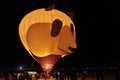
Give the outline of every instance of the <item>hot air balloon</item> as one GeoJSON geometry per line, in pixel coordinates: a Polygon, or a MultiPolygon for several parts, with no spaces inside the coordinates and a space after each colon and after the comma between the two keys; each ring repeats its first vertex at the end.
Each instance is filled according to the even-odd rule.
{"type": "Polygon", "coordinates": [[[72,51],[77,48],[76,41],[76,37],[75,26],[72,20],[68,15],[61,11],[56,9],[45,8],[41,8],[32,11],[25,15],[21,21],[20,20],[19,29],[19,36],[22,43],[25,48],[32,57],[40,64],[44,71],[51,71],[55,63],[61,58],[74,52],[72,51]]]}

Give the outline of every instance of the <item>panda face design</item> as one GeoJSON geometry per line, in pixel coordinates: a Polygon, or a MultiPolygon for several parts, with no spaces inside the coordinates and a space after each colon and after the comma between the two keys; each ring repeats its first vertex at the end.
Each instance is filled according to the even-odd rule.
{"type": "MultiPolygon", "coordinates": [[[[31,13],[25,17],[22,21],[20,25],[19,31],[22,42],[25,47],[29,53],[34,55],[38,57],[43,57],[54,54],[55,55],[61,55],[63,56],[73,53],[74,49],[78,48],[77,47],[76,42],[76,37],[75,26],[74,24],[68,16],[64,14],[64,15],[63,17],[63,13],[60,12],[61,11],[56,11],[59,12],[61,13],[60,14],[56,14],[56,13],[54,15],[62,16],[62,18],[56,17],[54,17],[52,11],[51,12],[47,13],[49,12],[43,13],[47,15],[46,16],[51,13],[52,15],[52,19],[48,21],[47,20],[47,19],[43,21],[39,21],[39,19],[38,17],[34,18],[36,20],[31,23],[31,24],[27,22],[26,24],[25,21],[32,20],[33,18],[33,17],[31,18],[32,13],[31,13]],[[23,27],[24,25],[24,28],[21,28],[21,26],[23,27]],[[27,18],[30,17],[29,19],[27,18]],[[65,16],[65,19],[64,17],[65,16]]],[[[37,14],[37,12],[33,12],[33,14],[37,14]]],[[[40,13],[39,10],[38,13],[40,13]]],[[[42,12],[41,14],[43,14],[42,12]]],[[[50,19],[49,17],[48,19],[50,19]]]]}
{"type": "Polygon", "coordinates": [[[57,19],[53,21],[55,22],[52,23],[51,36],[53,37],[55,37],[59,36],[60,37],[59,40],[57,48],[62,51],[66,53],[67,54],[71,53],[76,49],[75,38],[75,31],[73,27],[73,25],[71,22],[70,25],[62,25],[62,21],[61,21],[58,19],[57,19]]]}

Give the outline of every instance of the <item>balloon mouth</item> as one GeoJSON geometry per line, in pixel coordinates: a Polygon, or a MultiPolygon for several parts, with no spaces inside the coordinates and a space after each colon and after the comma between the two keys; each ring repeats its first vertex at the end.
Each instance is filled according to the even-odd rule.
{"type": "Polygon", "coordinates": [[[63,49],[62,49],[58,47],[57,46],[58,49],[66,53],[67,54],[69,54],[73,52],[68,52],[63,49]]]}
{"type": "Polygon", "coordinates": [[[56,63],[61,57],[61,55],[56,55],[52,54],[44,57],[40,57],[36,56],[33,54],[32,54],[36,61],[40,64],[43,69],[43,71],[51,71],[54,65],[55,63],[56,65],[56,63]]]}

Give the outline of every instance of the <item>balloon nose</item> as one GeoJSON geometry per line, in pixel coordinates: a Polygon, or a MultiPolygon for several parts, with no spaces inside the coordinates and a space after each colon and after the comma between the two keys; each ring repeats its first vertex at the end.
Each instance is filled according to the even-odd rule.
{"type": "Polygon", "coordinates": [[[67,48],[72,51],[72,52],[76,50],[76,48],[70,47],[67,48]]]}

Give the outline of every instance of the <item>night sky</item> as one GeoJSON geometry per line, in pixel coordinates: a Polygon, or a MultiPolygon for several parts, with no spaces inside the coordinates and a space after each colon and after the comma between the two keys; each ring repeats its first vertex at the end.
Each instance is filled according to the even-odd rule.
{"type": "Polygon", "coordinates": [[[59,60],[57,64],[60,65],[67,65],[79,67],[82,66],[101,66],[114,64],[118,64],[120,63],[120,59],[119,52],[118,53],[116,49],[120,49],[116,47],[117,45],[118,33],[119,18],[119,13],[117,3],[115,6],[114,4],[104,0],[103,2],[90,1],[80,0],[34,0],[14,0],[13,2],[7,1],[2,3],[0,14],[1,26],[0,37],[1,35],[0,42],[0,46],[1,50],[0,55],[0,66],[7,65],[25,64],[29,64],[36,63],[34,60],[28,53],[23,46],[20,40],[18,32],[18,27],[21,20],[26,14],[33,10],[46,7],[52,4],[54,4],[57,6],[54,8],[64,12],[73,11],[75,14],[75,18],[74,16],[73,21],[76,27],[76,34],[77,40],[76,40],[78,48],[77,49],[74,53],[63,58],[59,60]]]}

